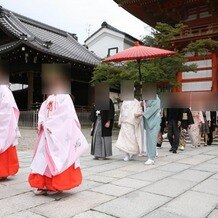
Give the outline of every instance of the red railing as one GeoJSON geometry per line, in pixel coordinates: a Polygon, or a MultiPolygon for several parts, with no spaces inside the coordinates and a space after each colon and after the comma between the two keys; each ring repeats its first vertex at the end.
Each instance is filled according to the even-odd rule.
{"type": "Polygon", "coordinates": [[[198,36],[209,35],[216,33],[218,33],[218,23],[212,23],[214,24],[206,25],[190,27],[184,30],[180,35],[176,35],[174,38],[174,39],[178,39],[189,38],[198,36]]]}

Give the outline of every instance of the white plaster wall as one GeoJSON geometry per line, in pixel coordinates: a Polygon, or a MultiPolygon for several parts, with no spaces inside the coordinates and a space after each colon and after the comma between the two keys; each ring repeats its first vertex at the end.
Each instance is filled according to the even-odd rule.
{"type": "Polygon", "coordinates": [[[124,43],[124,49],[127,49],[133,46],[134,46],[135,41],[130,39],[125,38],[124,43]]]}
{"type": "MultiPolygon", "coordinates": [[[[182,91],[211,91],[212,83],[212,81],[201,81],[203,82],[197,81],[199,82],[183,82],[182,85],[182,91]]],[[[204,78],[208,77],[212,77],[212,69],[207,69],[209,70],[199,70],[196,72],[183,72],[182,74],[182,78],[185,79],[204,78]]],[[[187,65],[196,64],[198,68],[211,68],[212,66],[212,60],[210,59],[205,59],[207,60],[202,60],[190,61],[185,64],[187,65]]]]}
{"type": "Polygon", "coordinates": [[[124,44],[124,49],[127,49],[133,46],[133,43],[132,45],[125,43],[124,44]]]}
{"type": "Polygon", "coordinates": [[[182,75],[182,79],[186,79],[201,78],[212,77],[212,70],[200,70],[196,72],[183,72],[182,75]]]}
{"type": "Polygon", "coordinates": [[[102,33],[101,35],[94,39],[96,40],[93,41],[88,43],[87,41],[87,46],[88,46],[90,51],[93,51],[98,57],[103,58],[107,57],[109,47],[110,48],[118,47],[118,52],[123,50],[123,38],[111,35],[111,34],[106,33],[102,33]]]}
{"type": "MultiPolygon", "coordinates": [[[[108,49],[118,47],[118,52],[122,51],[133,46],[135,41],[127,37],[123,34],[106,28],[103,28],[92,36],[85,42],[88,47],[90,51],[92,51],[98,56],[103,59],[103,58],[107,57],[108,53],[108,49]]],[[[116,53],[111,54],[112,55],[116,53]]]]}
{"type": "Polygon", "coordinates": [[[185,91],[183,92],[188,91],[211,91],[212,85],[212,81],[207,81],[203,82],[190,82],[182,83],[182,91],[185,91]]]}

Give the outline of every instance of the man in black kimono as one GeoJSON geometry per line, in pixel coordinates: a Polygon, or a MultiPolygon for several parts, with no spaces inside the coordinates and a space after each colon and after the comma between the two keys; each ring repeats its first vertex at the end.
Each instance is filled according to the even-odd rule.
{"type": "Polygon", "coordinates": [[[182,109],[180,108],[168,108],[167,111],[167,115],[166,119],[168,130],[168,137],[171,147],[170,152],[177,153],[178,147],[179,147],[180,129],[182,118],[182,109]]]}
{"type": "Polygon", "coordinates": [[[91,134],[92,138],[91,149],[91,155],[95,156],[94,157],[94,159],[98,160],[100,158],[106,159],[107,157],[112,156],[112,132],[114,120],[114,105],[111,99],[110,98],[109,106],[109,110],[96,110],[95,106],[93,107],[91,112],[90,119],[93,123],[93,126],[91,134]]]}

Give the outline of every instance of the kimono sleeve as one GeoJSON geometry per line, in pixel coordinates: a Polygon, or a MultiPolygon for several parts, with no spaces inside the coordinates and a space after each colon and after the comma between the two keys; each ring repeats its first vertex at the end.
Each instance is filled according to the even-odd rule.
{"type": "Polygon", "coordinates": [[[6,98],[7,97],[3,97],[3,93],[0,97],[0,130],[0,151],[6,146],[7,140],[8,135],[11,130],[9,129],[10,125],[10,124],[12,109],[10,104],[6,98]]]}
{"type": "Polygon", "coordinates": [[[123,104],[122,103],[120,110],[118,122],[118,125],[121,125],[121,116],[123,104]]]}
{"type": "Polygon", "coordinates": [[[183,110],[184,109],[180,108],[178,110],[178,121],[182,121],[183,119],[183,110]]]}
{"type": "Polygon", "coordinates": [[[114,104],[110,98],[110,106],[109,104],[110,107],[108,112],[108,116],[107,119],[110,120],[114,120],[115,109],[114,108],[114,104]]]}
{"type": "Polygon", "coordinates": [[[143,116],[147,119],[148,119],[157,113],[160,109],[160,101],[158,98],[157,100],[153,100],[150,102],[151,103],[147,105],[146,109],[143,114],[143,116]]]}
{"type": "Polygon", "coordinates": [[[48,99],[47,104],[48,102],[47,107],[45,104],[45,110],[50,113],[48,115],[43,123],[43,127],[51,131],[54,135],[60,133],[56,133],[62,131],[65,133],[71,130],[65,128],[70,125],[68,124],[72,122],[76,123],[77,127],[79,128],[78,124],[75,119],[73,102],[71,100],[69,95],[58,95],[56,96],[52,96],[52,97],[48,99]],[[50,108],[46,108],[51,104],[50,108]]]}
{"type": "Polygon", "coordinates": [[[187,111],[188,117],[188,125],[190,125],[194,124],[194,120],[191,112],[189,108],[187,111]]]}
{"type": "Polygon", "coordinates": [[[140,102],[138,102],[137,107],[137,111],[136,112],[140,114],[143,113],[143,110],[141,105],[140,102]]]}
{"type": "Polygon", "coordinates": [[[38,113],[38,127],[40,127],[40,126],[45,120],[45,111],[46,103],[45,100],[42,104],[38,113]]]}
{"type": "Polygon", "coordinates": [[[198,116],[200,123],[204,123],[204,119],[203,114],[200,110],[198,113],[198,116]]]}

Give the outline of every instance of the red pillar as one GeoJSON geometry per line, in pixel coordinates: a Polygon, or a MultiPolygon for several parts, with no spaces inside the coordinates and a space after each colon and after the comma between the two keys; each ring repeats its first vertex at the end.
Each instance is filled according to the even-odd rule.
{"type": "Polygon", "coordinates": [[[218,93],[218,62],[216,54],[212,54],[212,92],[218,93]]]}
{"type": "Polygon", "coordinates": [[[177,75],[177,77],[178,87],[174,87],[172,91],[173,92],[182,92],[182,72],[179,72],[177,75]]]}

